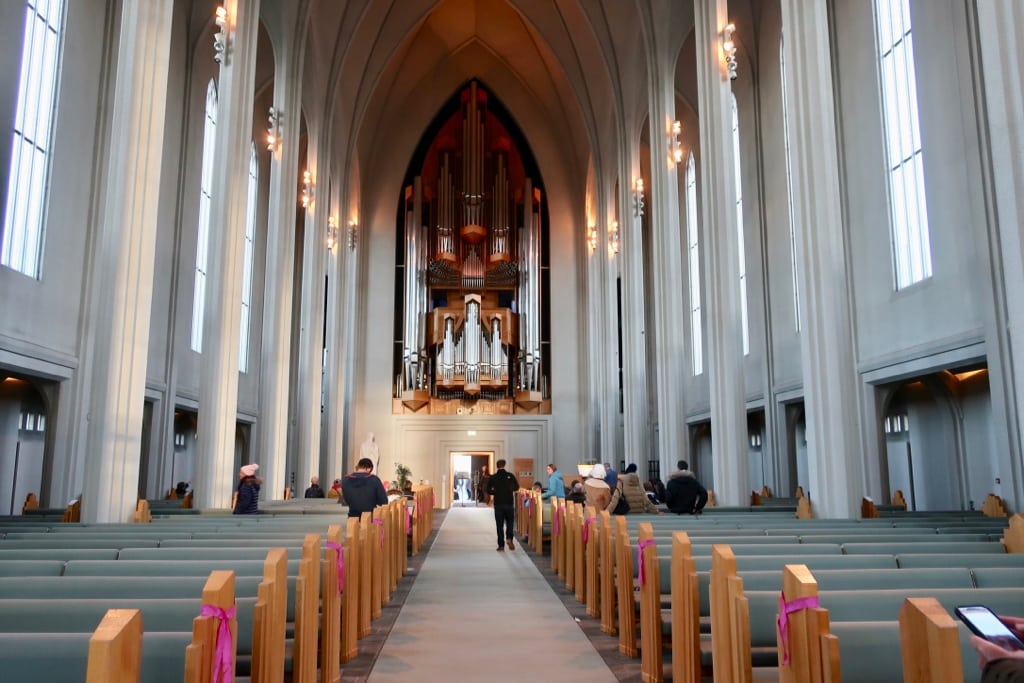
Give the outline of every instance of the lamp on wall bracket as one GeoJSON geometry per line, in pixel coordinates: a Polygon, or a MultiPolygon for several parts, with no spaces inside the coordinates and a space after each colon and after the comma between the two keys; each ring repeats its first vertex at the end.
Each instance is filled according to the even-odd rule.
{"type": "Polygon", "coordinates": [[[230,31],[227,10],[222,4],[216,8],[215,22],[218,28],[217,32],[214,36],[214,60],[216,63],[226,65],[229,51],[230,31]]]}
{"type": "Polygon", "coordinates": [[[266,142],[267,149],[272,152],[275,152],[280,142],[280,127],[281,111],[273,106],[270,106],[268,112],[268,124],[266,142]]]}
{"type": "Polygon", "coordinates": [[[634,180],[633,195],[634,215],[639,218],[643,216],[645,208],[644,182],[642,177],[638,177],[634,180]]]}
{"type": "Polygon", "coordinates": [[[587,231],[587,246],[592,254],[596,249],[598,238],[596,225],[589,225],[587,231]]]}
{"type": "Polygon", "coordinates": [[[348,224],[347,239],[349,251],[354,251],[357,242],[358,230],[358,224],[355,219],[351,219],[348,224]]]}
{"type": "Polygon", "coordinates": [[[328,250],[333,252],[335,246],[337,242],[337,233],[338,231],[337,220],[335,216],[329,216],[327,223],[327,239],[326,244],[328,250]]]}
{"type": "Polygon", "coordinates": [[[723,53],[726,64],[729,78],[734,81],[738,75],[738,66],[736,56],[736,45],[733,37],[735,30],[735,24],[729,23],[722,29],[721,36],[721,41],[723,53]]]}
{"type": "Polygon", "coordinates": [[[683,152],[681,140],[681,123],[677,120],[672,123],[671,130],[669,136],[669,151],[672,162],[677,165],[681,163],[683,158],[683,152]]]}
{"type": "Polygon", "coordinates": [[[303,187],[301,197],[301,202],[303,207],[308,209],[313,202],[314,190],[313,184],[311,178],[311,173],[308,169],[303,172],[303,187]]]}
{"type": "Polygon", "coordinates": [[[608,235],[609,247],[614,254],[618,254],[620,250],[620,233],[618,221],[612,221],[609,227],[608,235]]]}

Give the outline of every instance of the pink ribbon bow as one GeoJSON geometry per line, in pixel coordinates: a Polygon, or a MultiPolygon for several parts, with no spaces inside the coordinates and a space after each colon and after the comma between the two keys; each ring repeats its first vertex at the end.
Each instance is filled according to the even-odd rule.
{"type": "Polygon", "coordinates": [[[375,524],[380,526],[379,527],[380,532],[379,534],[380,542],[380,547],[384,548],[385,540],[385,533],[384,520],[376,518],[371,521],[375,524]]]}
{"type": "Polygon", "coordinates": [[[596,518],[592,517],[589,517],[584,520],[584,524],[582,534],[583,543],[587,545],[589,536],[588,530],[590,525],[596,523],[596,518]]]}
{"type": "Polygon", "coordinates": [[[223,682],[232,683],[234,679],[234,673],[232,665],[232,641],[229,621],[237,615],[237,605],[226,610],[210,604],[202,604],[200,616],[217,618],[219,623],[213,663],[213,683],[223,682]]]}
{"type": "Polygon", "coordinates": [[[406,506],[405,531],[407,535],[411,532],[412,513],[412,508],[406,506]]]}
{"type": "Polygon", "coordinates": [[[820,606],[818,596],[810,596],[796,599],[786,603],[784,596],[780,594],[779,605],[779,616],[777,620],[777,626],[783,651],[783,665],[788,664],[789,660],[788,639],[788,615],[801,610],[817,608],[820,606]]]}
{"type": "Polygon", "coordinates": [[[342,594],[344,583],[344,561],[342,548],[339,544],[332,541],[326,541],[326,547],[337,551],[338,586],[338,592],[342,594]]]}
{"type": "Polygon", "coordinates": [[[638,579],[640,586],[644,585],[645,580],[644,561],[644,555],[643,550],[647,547],[654,545],[655,543],[653,539],[646,539],[648,540],[639,541],[637,547],[638,569],[638,579]]]}

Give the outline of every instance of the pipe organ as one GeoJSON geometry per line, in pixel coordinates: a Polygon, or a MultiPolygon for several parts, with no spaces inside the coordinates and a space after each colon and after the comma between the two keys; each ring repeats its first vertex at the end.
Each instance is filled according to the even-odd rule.
{"type": "Polygon", "coordinates": [[[459,94],[459,111],[442,123],[404,192],[402,236],[404,243],[399,271],[403,279],[400,352],[396,353],[394,413],[464,414],[550,413],[550,400],[542,358],[542,224],[541,193],[527,173],[522,151],[503,122],[488,109],[488,94],[474,81],[459,94]]]}

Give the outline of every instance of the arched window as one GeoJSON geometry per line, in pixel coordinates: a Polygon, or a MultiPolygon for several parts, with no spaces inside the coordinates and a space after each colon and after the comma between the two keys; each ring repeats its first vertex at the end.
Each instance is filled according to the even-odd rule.
{"type": "Polygon", "coordinates": [[[796,232],[795,232],[793,179],[790,154],[790,131],[787,102],[788,96],[783,45],[784,37],[780,42],[779,54],[781,79],[783,125],[787,188],[787,199],[789,215],[789,241],[791,265],[795,329],[798,333],[801,329],[801,323],[799,310],[800,298],[798,275],[798,265],[796,247],[796,232]]]}
{"type": "Polygon", "coordinates": [[[41,276],[41,255],[53,126],[64,21],[64,0],[29,0],[25,5],[25,22],[16,108],[14,113],[3,228],[0,264],[35,278],[41,276]]]}
{"type": "Polygon", "coordinates": [[[749,333],[745,259],[743,208],[743,195],[742,191],[738,111],[735,95],[730,93],[732,121],[732,135],[733,139],[736,198],[737,229],[739,268],[742,337],[743,351],[744,355],[749,354],[749,333]]]}
{"type": "Polygon", "coordinates": [[[205,109],[201,181],[197,238],[191,343],[192,350],[202,352],[203,328],[205,308],[205,296],[209,239],[209,220],[212,195],[212,186],[213,158],[216,135],[217,103],[217,93],[215,81],[211,79],[208,85],[205,109]]]}
{"type": "Polygon", "coordinates": [[[689,294],[691,314],[691,361],[693,376],[701,375],[703,371],[703,329],[702,320],[700,262],[695,163],[693,153],[689,152],[687,160],[685,174],[685,191],[687,230],[689,285],[689,294]]]}
{"type": "Polygon", "coordinates": [[[250,153],[244,246],[243,281],[240,326],[239,372],[245,373],[248,369],[248,361],[250,326],[250,307],[252,295],[253,266],[258,184],[258,166],[255,143],[251,143],[250,153]]]}
{"type": "Polygon", "coordinates": [[[876,22],[886,154],[896,289],[901,289],[932,276],[932,271],[926,197],[923,177],[922,146],[920,132],[909,0],[875,0],[876,22]]]}

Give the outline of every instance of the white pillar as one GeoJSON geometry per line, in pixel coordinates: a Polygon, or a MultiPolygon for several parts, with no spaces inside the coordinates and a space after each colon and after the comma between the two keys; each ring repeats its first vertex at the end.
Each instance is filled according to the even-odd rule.
{"type": "Polygon", "coordinates": [[[682,265],[683,255],[679,214],[679,188],[677,167],[670,155],[668,144],[675,116],[674,78],[678,39],[673,36],[674,25],[671,18],[666,6],[649,6],[643,25],[647,50],[650,151],[651,176],[646,201],[652,243],[655,349],[653,360],[657,395],[658,451],[662,473],[672,472],[686,450],[686,424],[683,414],[681,395],[686,369],[683,319],[684,315],[683,297],[685,290],[682,265]]]}
{"type": "Polygon", "coordinates": [[[249,153],[252,131],[254,84],[260,0],[225,0],[229,35],[225,56],[220,67],[218,95],[217,132],[214,149],[207,285],[201,359],[200,398],[195,489],[198,506],[204,508],[228,508],[237,476],[233,468],[237,414],[240,321],[249,153]]]}
{"type": "Polygon", "coordinates": [[[1024,435],[1021,431],[1024,420],[1024,363],[1014,361],[1020,354],[1020,340],[1024,338],[1024,298],[1018,294],[1024,290],[1024,241],[1021,228],[1024,224],[1024,38],[1024,5],[1017,0],[979,0],[974,4],[977,18],[976,34],[981,56],[981,70],[984,75],[984,103],[978,103],[977,110],[987,116],[986,153],[991,157],[993,246],[995,278],[996,329],[990,355],[990,365],[1004,370],[992,376],[992,400],[994,412],[1003,415],[1007,425],[1007,441],[998,443],[995,450],[1008,453],[997,461],[1005,479],[1010,479],[1003,488],[1011,509],[1020,510],[1024,504],[1024,475],[1021,470],[1024,435]]]}
{"type": "Polygon", "coordinates": [[[865,449],[861,431],[861,406],[852,339],[852,306],[846,278],[847,266],[844,246],[827,6],[822,3],[783,0],[782,7],[787,99],[784,105],[789,113],[791,181],[800,191],[793,193],[793,220],[797,245],[802,331],[802,356],[808,456],[808,491],[817,517],[856,517],[863,492],[865,449]]]}
{"type": "MultiPolygon", "coordinates": [[[[632,144],[627,143],[621,151],[618,222],[620,250],[618,255],[621,275],[623,354],[624,432],[624,450],[626,459],[642,458],[645,462],[651,455],[650,414],[648,403],[647,377],[649,366],[646,345],[646,330],[642,228],[640,220],[633,215],[632,206],[631,178],[637,165],[632,144]]],[[[625,137],[631,143],[635,141],[630,137],[625,137]]]]}
{"type": "Polygon", "coordinates": [[[83,495],[83,522],[129,522],[137,500],[151,306],[173,2],[169,0],[125,0],[122,10],[105,192],[99,225],[94,276],[90,281],[88,327],[88,363],[82,370],[88,377],[88,414],[83,495]]]}
{"type": "Polygon", "coordinates": [[[697,0],[694,4],[701,153],[700,184],[702,203],[701,223],[704,248],[704,271],[707,275],[709,384],[712,430],[715,498],[719,503],[733,505],[745,503],[749,481],[748,472],[747,430],[744,388],[739,268],[739,250],[731,108],[731,87],[722,52],[720,32],[729,23],[727,0],[697,0]]]}
{"type": "Polygon", "coordinates": [[[328,251],[326,247],[326,216],[330,206],[329,166],[319,162],[327,156],[320,153],[317,134],[311,126],[309,135],[310,145],[307,158],[307,165],[314,187],[313,199],[306,209],[300,309],[300,324],[298,344],[298,377],[295,468],[295,490],[301,492],[308,484],[309,477],[319,469],[322,415],[321,410],[322,387],[325,278],[328,251]]]}
{"type": "Polygon", "coordinates": [[[280,142],[272,154],[269,199],[260,394],[260,420],[257,425],[257,458],[262,465],[264,480],[263,494],[268,499],[282,499],[287,484],[286,461],[287,446],[294,258],[300,129],[300,96],[304,61],[301,45],[296,45],[292,36],[284,36],[276,52],[274,108],[279,112],[280,142]]]}

